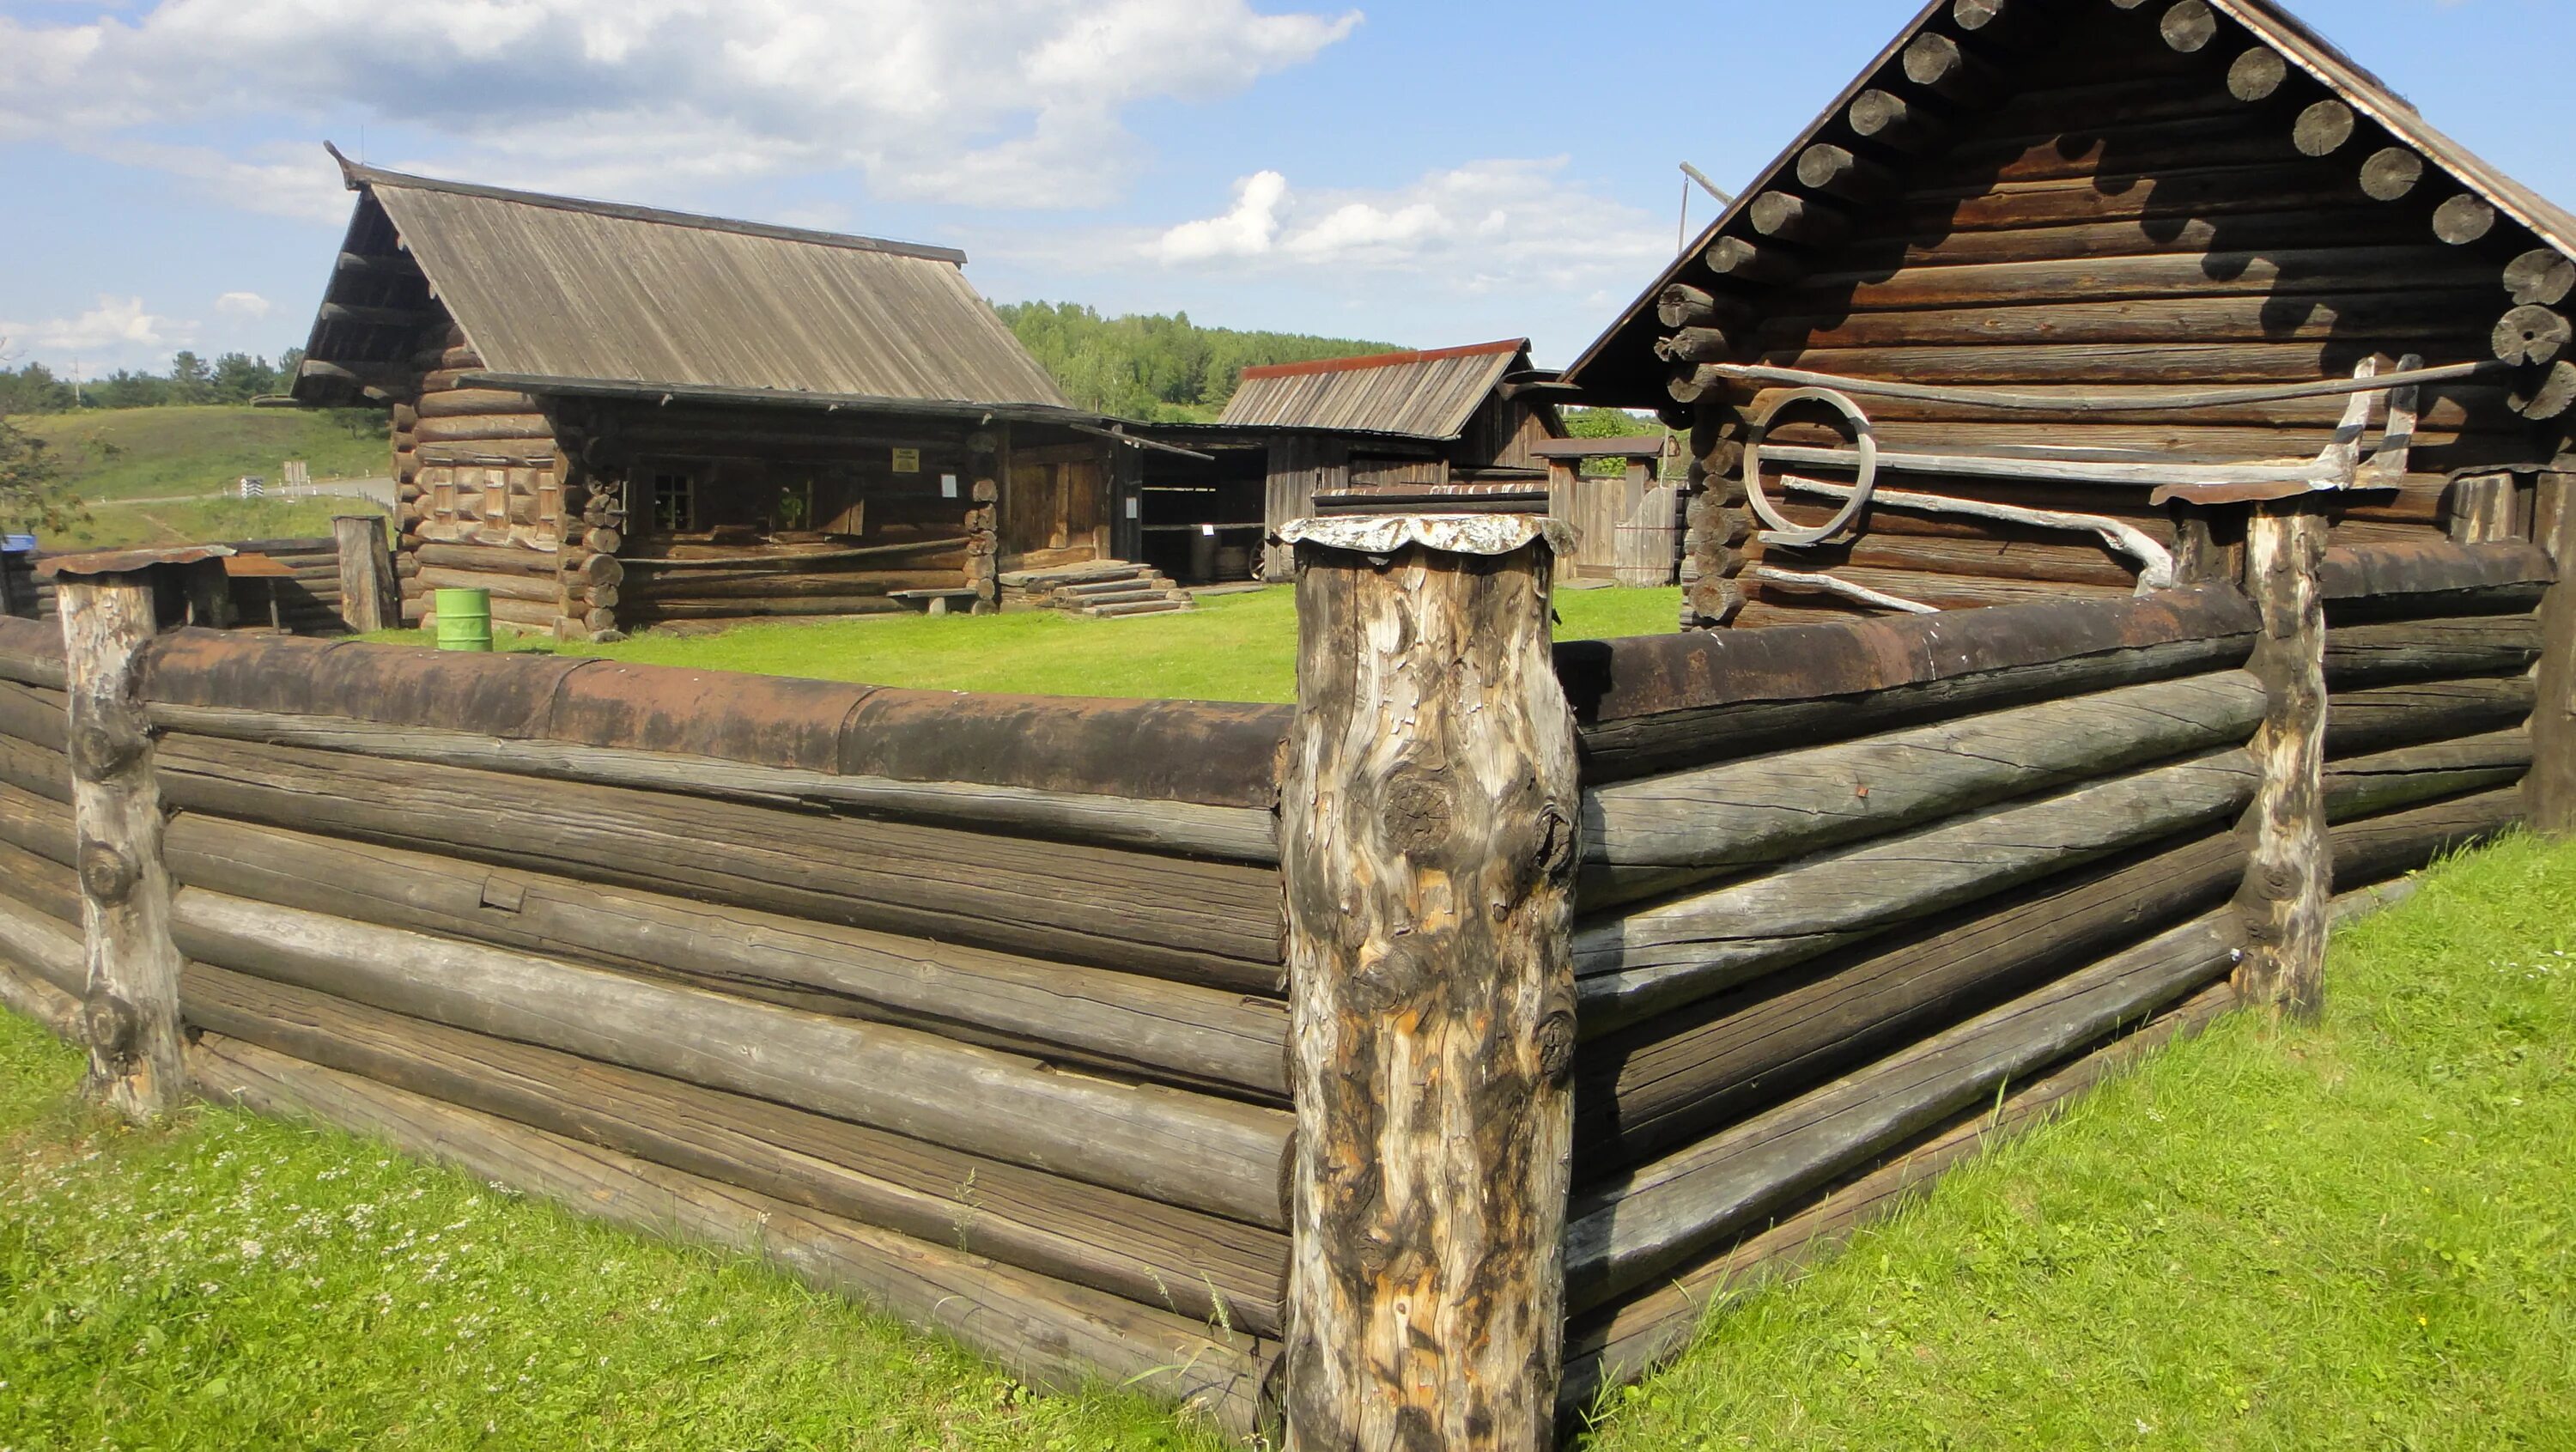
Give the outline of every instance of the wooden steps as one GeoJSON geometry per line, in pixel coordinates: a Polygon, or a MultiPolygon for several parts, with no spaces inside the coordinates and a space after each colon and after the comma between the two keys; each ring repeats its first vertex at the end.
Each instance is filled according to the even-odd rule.
{"type": "Polygon", "coordinates": [[[1051,568],[1004,572],[999,577],[1003,610],[1051,609],[1095,619],[1184,612],[1193,608],[1191,596],[1150,566],[1115,560],[1102,560],[1051,568]]]}

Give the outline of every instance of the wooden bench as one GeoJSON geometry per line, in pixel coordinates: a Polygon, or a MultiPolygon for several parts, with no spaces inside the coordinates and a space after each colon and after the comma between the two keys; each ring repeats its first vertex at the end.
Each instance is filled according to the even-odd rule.
{"type": "Polygon", "coordinates": [[[924,602],[925,613],[933,616],[949,614],[951,602],[965,602],[969,607],[981,597],[980,591],[972,587],[945,587],[908,589],[889,592],[889,598],[909,602],[924,602]]]}

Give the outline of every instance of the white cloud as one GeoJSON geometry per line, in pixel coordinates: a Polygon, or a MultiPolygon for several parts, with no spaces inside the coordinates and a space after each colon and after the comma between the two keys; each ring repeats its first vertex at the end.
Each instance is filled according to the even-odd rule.
{"type": "Polygon", "coordinates": [[[269,299],[257,293],[244,291],[222,293],[215,301],[215,309],[226,316],[254,320],[265,318],[274,308],[269,299]]]}
{"type": "Polygon", "coordinates": [[[1235,183],[1235,204],[1222,214],[1173,226],[1126,249],[1166,265],[1274,273],[1285,269],[1330,268],[1337,274],[1434,274],[1460,290],[1483,291],[1512,285],[1580,294],[1635,281],[1669,258],[1670,243],[1661,226],[1638,209],[1613,202],[1563,179],[1563,158],[1483,160],[1432,172],[1394,191],[1293,191],[1281,172],[1262,171],[1235,183]]]}
{"type": "Polygon", "coordinates": [[[1164,262],[1189,263],[1224,257],[1253,257],[1269,252],[1279,231],[1278,209],[1287,196],[1287,178],[1276,170],[1264,170],[1235,183],[1235,205],[1224,215],[1180,224],[1165,231],[1154,244],[1155,254],[1164,262]]]}
{"type": "Polygon", "coordinates": [[[96,307],[76,317],[30,322],[0,321],[0,337],[7,337],[14,345],[56,353],[137,348],[156,349],[191,336],[192,326],[147,311],[141,298],[99,295],[96,307]]]}
{"type": "MultiPolygon", "coordinates": [[[[856,166],[883,192],[925,200],[1014,207],[1087,205],[1119,186],[1137,158],[1120,113],[1136,101],[1217,97],[1312,59],[1359,24],[1359,13],[1257,13],[1246,0],[439,0],[164,0],[139,13],[53,25],[0,16],[0,140],[52,136],[197,176],[213,168],[204,158],[134,147],[149,128],[280,112],[363,115],[429,132],[455,149],[417,163],[526,185],[666,190],[678,182],[856,166]]],[[[315,206],[305,185],[280,176],[249,195],[251,205],[299,215],[315,206]]]]}

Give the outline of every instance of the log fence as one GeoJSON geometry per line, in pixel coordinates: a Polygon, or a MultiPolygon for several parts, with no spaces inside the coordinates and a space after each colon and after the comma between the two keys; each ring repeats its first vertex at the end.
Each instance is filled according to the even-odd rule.
{"type": "Polygon", "coordinates": [[[2333,905],[2522,820],[2564,827],[2575,769],[2564,481],[2544,480],[2522,537],[2335,542],[2290,510],[2250,531],[2240,581],[2204,568],[2185,587],[1959,612],[1545,646],[1552,543],[1543,520],[1328,518],[1295,531],[1303,644],[1298,708],[967,695],[186,629],[155,634],[0,619],[0,1001],[82,1041],[128,1078],[155,1015],[186,1030],[173,1076],[207,1097],[344,1124],[637,1227],[741,1247],[981,1348],[1037,1381],[1130,1380],[1290,1446],[1544,1447],[1599,1393],[1680,1347],[1712,1303],[1790,1265],[2139,1051],[2238,1005],[2313,1006],[2333,905]],[[159,875],[162,913],[109,909],[159,875]]]}
{"type": "MultiPolygon", "coordinates": [[[[226,624],[298,635],[327,635],[378,630],[397,623],[397,598],[401,583],[380,516],[347,516],[334,521],[334,534],[328,536],[249,539],[217,542],[239,555],[263,555],[284,568],[284,574],[235,581],[226,624]]],[[[37,573],[43,565],[76,556],[77,551],[0,555],[6,590],[0,590],[0,616],[51,621],[59,614],[57,582],[37,573]]]]}

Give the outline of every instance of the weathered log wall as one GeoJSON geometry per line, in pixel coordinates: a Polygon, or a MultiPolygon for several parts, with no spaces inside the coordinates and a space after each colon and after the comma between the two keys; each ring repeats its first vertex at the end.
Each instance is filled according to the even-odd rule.
{"type": "MultiPolygon", "coordinates": [[[[1584,728],[1585,867],[1575,944],[1583,1038],[1577,1061],[1576,1190],[1568,1224],[1568,1407],[1687,1339],[1694,1300],[1801,1248],[1787,1228],[1837,1226],[1905,1181],[1902,1157],[1976,1122],[1997,1098],[2200,993],[2219,995],[2249,940],[2243,905],[2261,764],[2247,752],[2273,693],[2256,671],[2260,618],[2248,598],[2224,584],[2120,600],[1567,646],[1559,657],[1584,728]]],[[[2377,883],[2520,820],[2540,601],[2554,571],[2530,545],[2430,543],[2333,549],[2316,575],[2327,608],[2328,755],[2323,787],[2340,890],[2377,883]]]]}
{"type": "MultiPolygon", "coordinates": [[[[270,627],[301,635],[333,635],[345,632],[339,550],[336,538],[326,536],[215,541],[239,554],[263,554],[290,570],[288,577],[237,579],[232,590],[239,626],[254,628],[270,627]]],[[[29,570],[49,557],[48,553],[11,557],[7,616],[51,621],[56,615],[57,587],[51,579],[33,579],[29,570]]],[[[54,551],[53,557],[80,551],[54,551]]]]}
{"type": "MultiPolygon", "coordinates": [[[[2313,457],[2330,441],[2346,400],[2328,397],[2199,408],[2163,402],[2214,385],[2349,379],[2358,363],[2486,364],[2494,371],[2425,387],[2411,454],[2393,477],[2337,503],[2335,544],[2440,538],[2470,512],[2462,482],[2500,473],[2509,495],[2565,446],[2570,418],[2564,261],[2429,162],[2232,21],[2200,7],[2199,24],[2174,32],[2161,5],[1933,6],[1921,35],[1884,57],[1661,295],[1656,345],[1681,414],[1694,420],[1694,495],[1684,570],[1691,619],[1756,626],[1875,608],[1775,572],[1800,572],[1946,609],[2127,589],[2138,563],[2087,535],[1881,502],[1856,536],[1809,548],[1763,542],[1745,504],[1743,457],[1753,426],[1788,390],[1713,374],[1712,364],[1759,364],[1916,385],[1991,387],[2067,397],[2054,413],[1930,399],[1860,398],[1883,450],[1983,455],[2094,450],[2093,459],[2220,461],[2313,457]]],[[[2143,486],[2024,483],[1889,469],[1880,488],[2112,517],[2172,546],[2189,540],[2143,486]]],[[[1844,447],[1852,432],[1829,408],[1798,402],[1779,415],[1766,444],[1844,447]]],[[[1836,504],[1809,496],[1782,509],[1802,526],[1824,523],[1836,504]]],[[[1797,472],[1848,483],[1849,470],[1801,467],[1797,472]]]]}
{"type": "MultiPolygon", "coordinates": [[[[643,1223],[685,1203],[698,1230],[733,1240],[790,1225],[789,1263],[957,1333],[1059,1384],[1125,1367],[1249,1430],[1284,1323],[1289,1126],[1281,903],[1271,813],[1284,710],[987,698],[180,630],[155,645],[143,694],[155,728],[185,1022],[201,1036],[190,1069],[207,1090],[373,1129],[643,1223]]],[[[83,985],[60,648],[52,622],[0,622],[0,999],[65,1026],[83,985]]]]}

